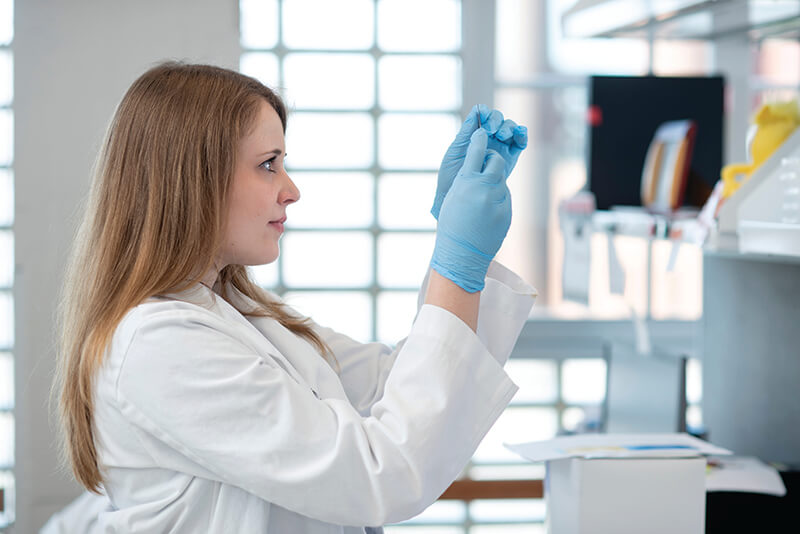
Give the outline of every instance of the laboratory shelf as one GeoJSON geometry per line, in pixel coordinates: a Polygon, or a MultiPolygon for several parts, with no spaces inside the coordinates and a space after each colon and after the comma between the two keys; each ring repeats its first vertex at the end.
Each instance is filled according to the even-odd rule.
{"type": "Polygon", "coordinates": [[[663,39],[714,39],[730,35],[746,33],[755,40],[772,37],[796,38],[800,33],[800,2],[796,0],[580,0],[563,14],[562,23],[565,35],[572,37],[625,37],[646,38],[650,36],[663,39]]]}

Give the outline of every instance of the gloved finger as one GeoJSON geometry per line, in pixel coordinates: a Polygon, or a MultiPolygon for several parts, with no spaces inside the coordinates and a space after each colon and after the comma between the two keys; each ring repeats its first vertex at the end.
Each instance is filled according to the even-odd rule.
{"type": "Polygon", "coordinates": [[[480,116],[480,121],[482,126],[486,124],[489,118],[491,111],[485,104],[478,104],[472,107],[470,114],[473,112],[480,116]]]}
{"type": "Polygon", "coordinates": [[[487,152],[482,174],[486,183],[498,183],[504,179],[505,160],[497,151],[490,149],[487,152]]]}
{"type": "Polygon", "coordinates": [[[500,141],[505,143],[509,143],[513,142],[513,131],[517,128],[517,124],[512,120],[506,118],[502,124],[495,135],[496,139],[500,141]]]}
{"type": "MultiPolygon", "coordinates": [[[[472,134],[478,127],[478,118],[480,111],[479,105],[475,105],[467,115],[455,137],[455,138],[451,146],[466,146],[469,142],[472,134]]],[[[481,122],[483,121],[483,117],[481,117],[481,122]]]]}
{"type": "Polygon", "coordinates": [[[462,168],[465,171],[479,173],[483,167],[483,164],[487,149],[488,143],[488,135],[485,130],[479,127],[471,136],[470,143],[467,149],[462,168]]]}
{"type": "Polygon", "coordinates": [[[513,130],[513,140],[514,144],[520,149],[526,148],[528,141],[528,132],[527,127],[521,125],[517,125],[513,130]]]}
{"type": "Polygon", "coordinates": [[[498,110],[492,110],[489,114],[486,120],[483,124],[483,128],[487,130],[489,134],[494,135],[501,126],[504,120],[503,114],[498,110]]]}

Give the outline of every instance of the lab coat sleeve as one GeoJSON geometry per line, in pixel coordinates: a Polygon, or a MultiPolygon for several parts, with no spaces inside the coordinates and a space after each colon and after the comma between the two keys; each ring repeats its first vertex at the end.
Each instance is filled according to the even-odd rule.
{"type": "Polygon", "coordinates": [[[241,342],[229,324],[209,312],[186,310],[155,313],[141,321],[128,347],[117,378],[116,402],[123,415],[136,427],[163,445],[149,448],[155,465],[235,485],[268,501],[308,517],[342,525],[375,526],[410,518],[432,503],[460,473],[481,440],[516,391],[516,387],[473,332],[461,320],[439,307],[424,305],[386,380],[384,395],[363,418],[346,399],[316,397],[309,387],[296,381],[269,358],[263,358],[241,342]]]}
{"type": "MultiPolygon", "coordinates": [[[[522,329],[537,295],[536,290],[507,268],[496,262],[492,262],[488,270],[485,287],[481,294],[477,330],[478,337],[491,355],[503,366],[506,362],[522,329]]],[[[399,351],[405,341],[401,341],[394,351],[380,343],[360,343],[329,328],[314,325],[315,330],[331,348],[339,366],[340,379],[351,403],[362,413],[367,413],[370,408],[383,394],[384,383],[399,351]]],[[[430,274],[428,270],[418,298],[418,312],[422,308],[430,274]]]]}
{"type": "MultiPolygon", "coordinates": [[[[485,280],[485,286],[481,293],[477,329],[477,336],[502,366],[508,360],[538,294],[536,290],[513,272],[498,262],[491,261],[485,280]]],[[[418,296],[418,309],[422,306],[429,282],[430,268],[418,296]]]]}

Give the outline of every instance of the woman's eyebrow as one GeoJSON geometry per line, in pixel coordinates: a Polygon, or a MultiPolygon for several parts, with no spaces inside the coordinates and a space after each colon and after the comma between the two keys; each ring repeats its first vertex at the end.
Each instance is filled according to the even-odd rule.
{"type": "Polygon", "coordinates": [[[261,157],[272,154],[276,155],[280,155],[282,152],[282,150],[277,148],[258,154],[259,157],[261,157]]]}

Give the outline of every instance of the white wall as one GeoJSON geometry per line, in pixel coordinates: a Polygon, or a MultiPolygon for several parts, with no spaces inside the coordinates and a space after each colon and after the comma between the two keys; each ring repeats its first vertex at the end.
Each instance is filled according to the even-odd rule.
{"type": "Polygon", "coordinates": [[[16,310],[16,454],[17,498],[15,534],[36,532],[54,510],[58,510],[81,491],[69,474],[58,473],[54,420],[48,415],[47,404],[54,360],[54,313],[66,254],[80,214],[79,208],[88,190],[89,171],[106,126],[120,98],[133,79],[161,59],[179,59],[236,68],[238,64],[238,2],[234,0],[135,0],[71,0],[67,2],[40,0],[17,0],[15,7],[15,107],[16,267],[15,294],[16,310]]]}

